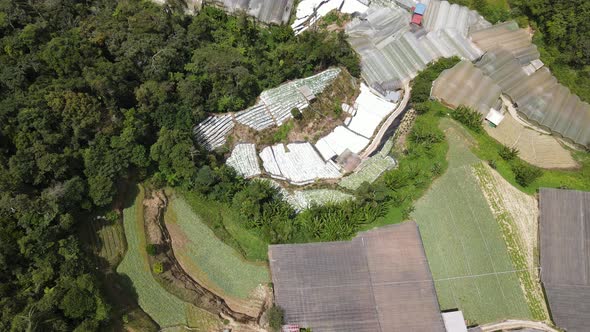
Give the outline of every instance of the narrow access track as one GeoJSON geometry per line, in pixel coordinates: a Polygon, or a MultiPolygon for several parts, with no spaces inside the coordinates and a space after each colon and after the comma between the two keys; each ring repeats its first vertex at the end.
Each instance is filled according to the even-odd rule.
{"type": "Polygon", "coordinates": [[[410,97],[410,87],[407,82],[404,87],[404,94],[403,98],[397,108],[391,113],[387,119],[382,125],[377,133],[371,141],[370,145],[364,150],[360,156],[362,160],[367,159],[380,145],[384,136],[391,125],[395,120],[405,109],[409,101],[410,97]]]}
{"type": "Polygon", "coordinates": [[[490,332],[507,330],[516,329],[530,328],[535,329],[542,331],[549,332],[561,332],[556,329],[551,327],[545,323],[541,322],[528,321],[522,320],[508,320],[506,321],[497,323],[493,323],[480,326],[481,330],[484,332],[490,332]]]}

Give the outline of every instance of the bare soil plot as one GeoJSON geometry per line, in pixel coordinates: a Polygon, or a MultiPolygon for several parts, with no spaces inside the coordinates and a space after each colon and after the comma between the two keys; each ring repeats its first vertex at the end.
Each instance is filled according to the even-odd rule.
{"type": "Polygon", "coordinates": [[[528,319],[532,317],[500,229],[475,176],[472,168],[481,161],[469,151],[469,145],[474,143],[472,137],[464,135],[458,125],[448,120],[441,120],[441,126],[446,133],[449,144],[449,167],[447,172],[434,182],[431,188],[416,204],[412,216],[419,225],[442,310],[456,308],[462,310],[469,323],[487,323],[511,318],[528,319]]]}
{"type": "Polygon", "coordinates": [[[575,168],[579,166],[573,158],[570,152],[560,144],[556,138],[550,135],[545,135],[534,130],[529,129],[522,125],[509,114],[505,114],[507,115],[496,129],[485,125],[485,130],[489,135],[503,144],[510,147],[515,147],[520,151],[519,156],[524,160],[534,165],[545,168],[575,168]]]}
{"type": "Polygon", "coordinates": [[[174,195],[170,200],[165,216],[166,226],[170,234],[175,255],[184,270],[202,285],[225,300],[233,310],[255,317],[259,316],[268,300],[272,298],[271,291],[268,285],[270,278],[268,267],[263,263],[252,263],[245,260],[239,253],[216,237],[212,230],[205,224],[186,201],[180,197],[174,195]]]}

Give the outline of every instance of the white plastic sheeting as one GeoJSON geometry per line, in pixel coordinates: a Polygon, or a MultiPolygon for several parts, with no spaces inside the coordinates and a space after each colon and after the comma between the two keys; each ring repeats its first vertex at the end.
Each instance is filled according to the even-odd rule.
{"type": "Polygon", "coordinates": [[[265,104],[261,103],[258,104],[247,109],[248,110],[241,111],[235,114],[235,120],[239,123],[247,126],[259,131],[263,130],[276,125],[272,117],[268,111],[265,104]]]}
{"type": "Polygon", "coordinates": [[[234,126],[234,123],[230,114],[218,116],[210,116],[200,123],[194,128],[194,133],[197,141],[207,149],[212,150],[225,144],[227,135],[230,133],[234,126]]]}
{"type": "Polygon", "coordinates": [[[286,180],[295,185],[303,185],[311,183],[319,179],[335,179],[341,176],[338,166],[331,161],[325,162],[322,158],[310,143],[291,143],[286,147],[282,144],[275,145],[271,147],[267,147],[262,150],[260,154],[265,171],[274,178],[286,180]]]}
{"type": "Polygon", "coordinates": [[[246,178],[257,176],[261,174],[261,172],[257,154],[256,149],[254,144],[246,143],[236,144],[230,156],[225,163],[230,166],[236,170],[236,172],[246,178]]]}
{"type": "Polygon", "coordinates": [[[356,114],[353,116],[348,128],[353,131],[367,138],[372,137],[379,124],[395,109],[396,105],[395,103],[391,103],[374,94],[365,84],[361,84],[361,92],[355,103],[356,114]]]}
{"type": "Polygon", "coordinates": [[[314,205],[325,205],[331,203],[336,203],[353,200],[356,198],[352,195],[348,194],[338,190],[326,189],[296,190],[290,192],[279,184],[277,181],[269,179],[258,179],[258,181],[263,181],[268,183],[279,191],[282,197],[282,199],[288,203],[298,212],[300,212],[314,205]]]}
{"type": "Polygon", "coordinates": [[[355,133],[343,126],[338,126],[328,135],[318,140],[315,146],[325,160],[328,160],[341,154],[347,149],[354,153],[360,153],[369,143],[369,139],[366,138],[355,133]]]}

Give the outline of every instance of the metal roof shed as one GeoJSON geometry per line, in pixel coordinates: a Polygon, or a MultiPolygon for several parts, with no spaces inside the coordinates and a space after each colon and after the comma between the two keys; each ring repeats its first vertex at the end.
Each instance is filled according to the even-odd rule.
{"type": "Polygon", "coordinates": [[[417,3],[415,8],[414,11],[415,14],[424,15],[426,11],[426,5],[421,3],[417,3]]]}
{"type": "Polygon", "coordinates": [[[416,222],[407,222],[360,233],[351,241],[269,246],[269,257],[276,302],[284,310],[286,323],[312,328],[314,332],[336,331],[341,332],[392,332],[396,331],[431,332],[445,332],[431,274],[416,222]]]}

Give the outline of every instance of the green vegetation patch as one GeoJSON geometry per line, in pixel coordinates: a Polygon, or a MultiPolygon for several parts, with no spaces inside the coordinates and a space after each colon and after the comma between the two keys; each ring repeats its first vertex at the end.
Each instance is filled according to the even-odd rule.
{"type": "Polygon", "coordinates": [[[229,204],[223,203],[208,199],[194,192],[182,191],[178,194],[182,196],[185,202],[190,205],[193,211],[197,211],[201,221],[207,225],[219,239],[240,253],[249,260],[254,261],[267,261],[267,250],[268,242],[264,240],[262,236],[253,230],[246,228],[238,211],[229,204]]]}
{"type": "Polygon", "coordinates": [[[447,171],[416,204],[416,208],[412,216],[419,225],[431,269],[434,277],[440,304],[442,310],[460,308],[470,323],[486,323],[511,318],[529,319],[532,317],[520,285],[500,230],[495,220],[473,172],[473,166],[479,164],[479,159],[469,151],[469,145],[475,143],[469,137],[459,134],[460,127],[447,120],[441,120],[441,128],[445,129],[449,147],[448,159],[449,166],[447,171]]]}
{"type": "Polygon", "coordinates": [[[171,227],[173,223],[179,228],[182,244],[180,250],[174,251],[190,274],[196,273],[198,278],[217,290],[221,290],[226,294],[234,297],[247,298],[255,288],[261,284],[266,284],[270,282],[270,277],[268,269],[264,264],[255,264],[245,261],[238,252],[218,239],[213,232],[202,220],[182,197],[176,196],[170,202],[166,217],[166,223],[171,227]]]}
{"type": "Polygon", "coordinates": [[[128,250],[123,260],[117,269],[118,273],[128,276],[131,280],[137,294],[139,306],[148,314],[162,327],[187,323],[186,313],[192,305],[184,302],[166,291],[152,276],[147,256],[143,217],[143,207],[142,203],[144,194],[144,189],[140,187],[140,193],[136,198],[134,204],[124,210],[124,225],[128,246],[128,250]]]}

